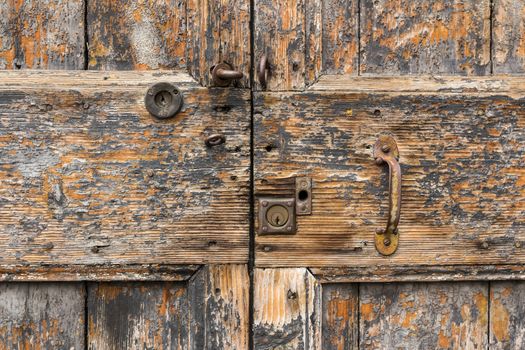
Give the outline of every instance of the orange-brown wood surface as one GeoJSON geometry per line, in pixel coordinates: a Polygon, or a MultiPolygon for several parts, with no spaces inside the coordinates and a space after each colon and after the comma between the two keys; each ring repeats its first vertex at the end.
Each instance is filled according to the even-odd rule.
{"type": "Polygon", "coordinates": [[[0,228],[1,265],[197,264],[218,262],[229,263],[246,263],[248,256],[248,223],[250,94],[248,90],[199,88],[186,74],[174,75],[132,72],[116,72],[104,74],[96,72],[5,72],[0,72],[3,83],[0,87],[0,123],[4,129],[0,143],[0,175],[2,183],[0,194],[3,201],[0,228]],[[184,97],[184,107],[176,117],[166,120],[158,120],[146,112],[143,99],[149,86],[158,81],[171,81],[180,88],[184,97]],[[227,143],[214,147],[207,147],[204,142],[211,134],[224,134],[227,143]]]}
{"type": "Polygon", "coordinates": [[[65,2],[58,0],[35,0],[19,1],[9,0],[0,2],[0,69],[84,69],[85,38],[84,1],[80,0],[70,0],[65,2]]]}
{"type": "Polygon", "coordinates": [[[521,79],[478,78],[422,79],[400,78],[395,79],[363,78],[353,80],[352,86],[336,91],[309,91],[302,93],[260,93],[255,96],[255,197],[295,197],[295,176],[312,176],[312,215],[298,216],[296,235],[256,235],[256,265],[263,266],[358,267],[392,266],[420,267],[429,266],[514,264],[522,266],[525,261],[525,206],[525,132],[525,116],[522,110],[524,91],[521,79]],[[374,247],[374,231],[385,226],[388,206],[388,169],[374,162],[372,147],[380,135],[392,135],[397,142],[403,176],[399,250],[390,257],[381,256],[374,247]]]}

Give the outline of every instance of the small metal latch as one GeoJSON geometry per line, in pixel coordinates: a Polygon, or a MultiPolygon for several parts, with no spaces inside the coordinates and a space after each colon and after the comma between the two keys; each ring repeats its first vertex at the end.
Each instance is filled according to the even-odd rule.
{"type": "Polygon", "coordinates": [[[225,87],[229,86],[232,80],[237,80],[243,78],[243,73],[239,71],[233,70],[233,67],[229,63],[222,62],[215,65],[211,68],[212,79],[215,85],[221,87],[225,87]]]}
{"type": "Polygon", "coordinates": [[[259,201],[259,233],[262,234],[278,233],[285,234],[291,234],[296,232],[295,207],[295,199],[289,199],[261,198],[259,201]]]}

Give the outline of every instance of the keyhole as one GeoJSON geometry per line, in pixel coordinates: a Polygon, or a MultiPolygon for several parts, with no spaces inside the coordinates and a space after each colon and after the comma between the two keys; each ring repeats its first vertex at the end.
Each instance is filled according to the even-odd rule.
{"type": "Polygon", "coordinates": [[[288,221],[289,217],[289,215],[288,211],[284,206],[280,205],[274,205],[268,209],[267,216],[268,223],[272,226],[277,227],[281,227],[285,226],[288,221]]]}
{"type": "Polygon", "coordinates": [[[160,91],[155,97],[155,103],[156,103],[158,107],[163,108],[167,107],[171,104],[172,100],[172,98],[171,94],[167,91],[160,91]]]}

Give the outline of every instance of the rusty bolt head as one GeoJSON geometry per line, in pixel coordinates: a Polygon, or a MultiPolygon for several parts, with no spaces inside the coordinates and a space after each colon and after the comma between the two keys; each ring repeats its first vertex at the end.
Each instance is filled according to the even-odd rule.
{"type": "Polygon", "coordinates": [[[488,249],[489,245],[488,242],[483,242],[482,245],[483,250],[484,249],[488,249]]]}
{"type": "Polygon", "coordinates": [[[398,228],[396,228],[395,230],[394,228],[393,234],[396,235],[397,235],[399,231],[398,232],[398,228]]]}
{"type": "Polygon", "coordinates": [[[381,148],[381,150],[385,153],[391,152],[390,151],[390,146],[386,145],[383,145],[381,148]]]}
{"type": "Polygon", "coordinates": [[[375,161],[376,165],[382,165],[383,163],[383,159],[378,157],[379,158],[375,158],[375,161]]]}
{"type": "Polygon", "coordinates": [[[380,235],[384,234],[384,229],[379,228],[377,229],[376,230],[376,234],[380,235]]]}
{"type": "Polygon", "coordinates": [[[385,246],[390,246],[391,242],[390,239],[386,238],[385,238],[383,242],[385,246]]]}
{"type": "Polygon", "coordinates": [[[266,201],[262,201],[262,203],[261,203],[263,207],[264,207],[268,206],[268,202],[266,201]]]}

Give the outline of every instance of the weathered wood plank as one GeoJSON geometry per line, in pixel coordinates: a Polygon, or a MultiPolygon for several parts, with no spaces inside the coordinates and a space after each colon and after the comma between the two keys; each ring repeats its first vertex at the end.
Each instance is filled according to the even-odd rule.
{"type": "Polygon", "coordinates": [[[37,264],[32,266],[24,265],[8,265],[0,266],[0,281],[30,281],[34,282],[55,281],[165,281],[186,281],[201,267],[198,265],[167,265],[155,264],[119,265],[113,264],[109,265],[88,265],[84,266],[80,265],[41,265],[37,264]]]}
{"type": "Polygon", "coordinates": [[[254,349],[289,349],[306,350],[321,349],[321,288],[313,276],[305,268],[295,269],[255,269],[254,274],[254,349]]]}
{"type": "Polygon", "coordinates": [[[188,332],[187,291],[184,284],[168,282],[130,283],[89,283],[88,288],[88,348],[94,350],[101,349],[188,349],[188,332]]]}
{"type": "Polygon", "coordinates": [[[270,71],[271,77],[267,83],[267,90],[301,90],[305,85],[305,32],[306,28],[305,17],[305,0],[255,0],[255,26],[256,30],[254,34],[255,58],[259,59],[263,54],[267,55],[271,67],[270,71]]]}
{"type": "Polygon", "coordinates": [[[360,285],[360,349],[487,349],[488,335],[488,283],[472,283],[448,283],[364,284],[360,285]]]}
{"type": "Polygon", "coordinates": [[[369,0],[363,0],[361,4],[361,73],[367,73],[391,75],[404,74],[430,74],[486,75],[490,73],[490,0],[416,1],[369,0]]]}
{"type": "Polygon", "coordinates": [[[515,265],[433,265],[422,268],[418,265],[394,266],[385,265],[369,266],[340,267],[310,268],[311,271],[321,283],[343,283],[366,282],[405,282],[426,281],[430,282],[449,281],[470,281],[489,280],[493,281],[504,280],[525,280],[525,270],[521,264],[515,265]]]}
{"type": "Polygon", "coordinates": [[[4,350],[21,349],[84,349],[84,327],[85,289],[83,283],[0,283],[0,349],[4,350]]]}
{"type": "Polygon", "coordinates": [[[358,70],[359,29],[358,0],[323,0],[322,29],[322,52],[323,74],[357,74],[358,70]]]}
{"type": "Polygon", "coordinates": [[[1,208],[0,235],[1,265],[90,265],[244,263],[248,258],[250,93],[246,90],[197,88],[194,83],[177,82],[177,75],[134,72],[103,74],[98,73],[70,72],[68,78],[54,72],[38,73],[38,84],[15,73],[3,72],[0,90],[0,187],[1,208]],[[184,109],[173,119],[158,121],[146,111],[143,100],[149,85],[159,80],[175,82],[184,94],[184,109]],[[205,145],[205,139],[216,132],[226,137],[226,144],[210,148],[205,145]]]}
{"type": "Polygon", "coordinates": [[[504,0],[494,0],[493,37],[493,65],[494,73],[525,73],[525,5],[522,1],[504,0]]]}
{"type": "Polygon", "coordinates": [[[188,64],[191,75],[206,87],[212,85],[210,70],[215,64],[225,61],[233,66],[233,69],[243,72],[244,76],[242,80],[235,82],[234,86],[241,87],[249,87],[250,63],[250,4],[249,0],[187,0],[187,20],[188,52],[188,64]]]}
{"type": "Polygon", "coordinates": [[[80,0],[63,1],[59,0],[29,0],[25,1],[0,1],[0,69],[38,68],[43,69],[83,69],[85,44],[84,39],[84,1],[80,0]]]}
{"type": "Polygon", "coordinates": [[[525,306],[523,302],[525,299],[525,282],[508,282],[492,282],[490,290],[490,349],[514,349],[516,350],[525,348],[525,306]]]}
{"type": "Polygon", "coordinates": [[[484,86],[492,84],[476,84],[474,80],[458,90],[457,84],[440,83],[432,89],[410,91],[401,86],[411,78],[375,80],[376,89],[363,90],[360,78],[344,91],[292,93],[257,93],[255,97],[254,143],[255,193],[257,197],[269,196],[294,197],[296,175],[313,177],[312,201],[312,216],[298,216],[298,232],[294,235],[257,235],[256,240],[256,262],[258,266],[361,267],[382,266],[416,268],[437,265],[489,265],[498,264],[522,266],[525,259],[525,148],[525,121],[523,88],[508,92],[504,86],[483,93],[484,86]],[[403,178],[399,250],[387,259],[376,252],[373,241],[375,229],[383,227],[387,216],[388,190],[388,170],[374,163],[372,146],[381,134],[393,135],[399,147],[403,178]]]}
{"type": "Polygon", "coordinates": [[[357,350],[359,337],[359,302],[358,298],[359,292],[359,288],[357,284],[323,284],[322,289],[322,349],[327,350],[357,350]]]}
{"type": "Polygon", "coordinates": [[[205,267],[196,274],[190,282],[188,291],[189,299],[189,311],[191,316],[190,329],[190,348],[195,350],[202,349],[211,349],[239,350],[248,349],[249,317],[249,289],[250,281],[246,265],[213,265],[205,267]]]}
{"type": "Polygon", "coordinates": [[[110,0],[88,1],[87,20],[89,51],[89,69],[116,70],[173,69],[186,67],[186,48],[187,42],[185,1],[177,0],[135,0],[123,2],[117,2],[110,0]]]}

